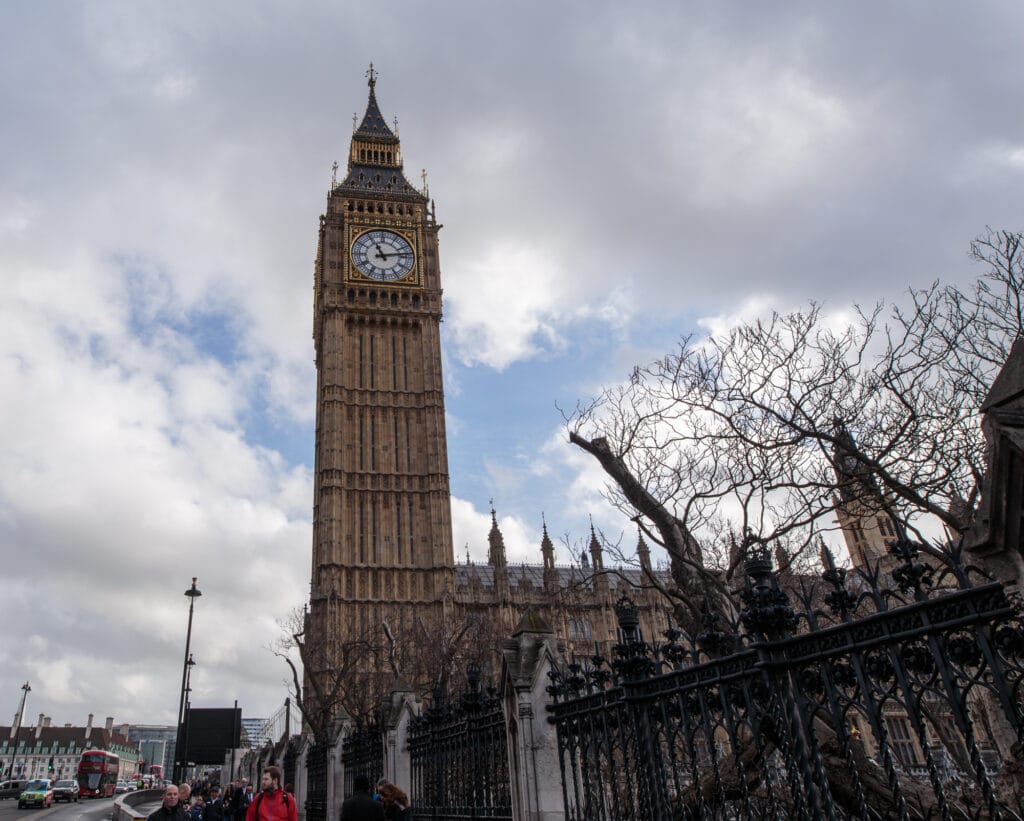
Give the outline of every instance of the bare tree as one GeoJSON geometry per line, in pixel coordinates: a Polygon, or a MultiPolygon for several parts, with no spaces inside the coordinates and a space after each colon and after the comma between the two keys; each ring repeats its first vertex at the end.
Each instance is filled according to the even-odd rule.
{"type": "Polygon", "coordinates": [[[388,700],[394,688],[399,685],[421,696],[448,692],[472,662],[480,669],[495,671],[504,629],[494,618],[490,610],[472,611],[446,622],[418,619],[404,630],[393,628],[388,618],[355,633],[350,632],[343,637],[309,641],[308,613],[297,608],[281,623],[282,635],[270,649],[285,662],[289,670],[289,690],[307,725],[319,743],[327,739],[334,720],[343,714],[358,720],[368,720],[388,700]]]}
{"type": "MultiPolygon", "coordinates": [[[[838,504],[886,515],[940,558],[932,543],[940,532],[958,539],[970,526],[982,485],[987,455],[978,408],[1024,326],[1024,238],[1021,234],[990,231],[972,244],[971,257],[985,267],[980,277],[968,287],[934,285],[910,291],[904,303],[853,308],[847,317],[829,317],[819,305],[751,322],[705,338],[687,337],[665,358],[635,369],[626,383],[609,388],[565,418],[569,441],[595,458],[609,478],[606,498],[667,551],[675,590],[668,590],[683,628],[692,636],[700,630],[700,608],[707,599],[724,613],[733,607],[725,587],[738,563],[736,540],[780,546],[796,558],[817,543],[821,531],[831,529],[838,504]]],[[[862,762],[865,787],[883,801],[884,787],[872,765],[862,762]]],[[[819,721],[818,731],[824,748],[835,745],[834,729],[819,721]]],[[[844,773],[827,762],[837,795],[842,793],[844,773]]]]}
{"type": "Polygon", "coordinates": [[[972,244],[972,257],[986,267],[981,277],[968,288],[935,285],[910,292],[905,304],[853,309],[847,321],[827,316],[819,305],[745,324],[706,339],[685,338],[671,355],[633,371],[628,383],[610,388],[566,418],[569,441],[595,456],[609,477],[608,497],[615,506],[638,521],[668,551],[676,580],[689,574],[707,584],[712,566],[729,568],[727,533],[738,533],[763,542],[785,540],[794,551],[814,545],[818,531],[830,528],[837,499],[884,505],[923,543],[939,523],[956,535],[968,528],[981,485],[986,455],[978,408],[1024,324],[1024,240],[1020,234],[992,231],[972,244]]]}
{"type": "Polygon", "coordinates": [[[373,685],[366,676],[369,661],[379,657],[381,647],[372,637],[363,635],[350,637],[332,648],[332,642],[308,642],[308,613],[302,609],[294,609],[281,624],[282,635],[270,649],[287,664],[290,673],[289,692],[318,744],[327,743],[333,721],[343,713],[355,716],[368,715],[376,692],[367,692],[367,684],[373,685]]]}

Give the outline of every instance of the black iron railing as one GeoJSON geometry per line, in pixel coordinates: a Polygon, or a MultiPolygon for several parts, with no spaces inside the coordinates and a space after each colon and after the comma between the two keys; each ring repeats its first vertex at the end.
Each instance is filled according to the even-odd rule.
{"type": "Polygon", "coordinates": [[[731,619],[706,606],[704,632],[692,639],[670,625],[657,644],[641,638],[635,607],[627,599],[619,603],[620,640],[610,661],[596,653],[552,672],[550,720],[556,725],[566,814],[573,821],[781,818],[819,819],[1016,818],[1024,814],[1018,798],[1024,784],[1007,784],[1006,773],[1021,772],[1020,761],[1003,761],[998,753],[1017,759],[1024,748],[1024,628],[998,582],[971,584],[957,549],[945,555],[946,564],[921,560],[914,545],[904,540],[892,545],[896,563],[888,588],[881,572],[846,573],[823,548],[824,573],[818,579],[790,577],[781,587],[765,549],[750,549],[746,563],[746,583],[731,619]]]}
{"type": "Polygon", "coordinates": [[[282,773],[284,780],[283,786],[288,785],[294,785],[299,747],[302,739],[298,736],[288,737],[285,743],[285,749],[282,762],[282,773]]]}
{"type": "Polygon", "coordinates": [[[366,776],[371,787],[375,786],[383,774],[384,762],[384,736],[379,719],[365,724],[359,724],[343,739],[342,760],[344,776],[344,796],[354,795],[354,779],[360,775],[366,776]]]}
{"type": "Polygon", "coordinates": [[[412,805],[416,821],[445,821],[459,819],[512,819],[507,743],[502,708],[493,688],[481,689],[478,669],[469,671],[469,688],[460,698],[449,700],[436,693],[431,707],[413,721],[410,729],[409,744],[412,772],[412,805]]]}
{"type": "Polygon", "coordinates": [[[313,744],[307,752],[306,757],[306,775],[307,779],[305,807],[305,821],[327,821],[327,811],[328,772],[330,749],[328,744],[313,744]]]}

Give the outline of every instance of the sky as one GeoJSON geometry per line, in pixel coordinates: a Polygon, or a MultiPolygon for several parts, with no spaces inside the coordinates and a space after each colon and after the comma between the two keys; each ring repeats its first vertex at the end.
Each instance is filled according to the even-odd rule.
{"type": "Polygon", "coordinates": [[[564,564],[593,523],[611,538],[634,539],[630,524],[603,502],[601,472],[566,440],[561,413],[667,351],[684,335],[816,299],[831,307],[898,297],[908,286],[975,277],[967,246],[986,226],[1019,230],[1024,176],[1024,6],[1009,2],[572,2],[218,2],[0,2],[0,620],[0,723],[8,723],[29,680],[28,721],[43,712],[59,724],[113,715],[118,723],[173,723],[177,710],[191,577],[200,579],[192,634],[194,706],[240,705],[245,716],[270,715],[285,700],[287,669],[270,651],[289,612],[307,600],[310,568],[315,375],[311,340],[313,261],[333,163],[345,160],[354,115],[365,111],[367,65],[378,70],[377,97],[386,118],[398,117],[407,178],[428,184],[441,224],[446,408],[456,556],[485,560],[492,498],[512,561],[538,561],[542,514],[564,564]]]}

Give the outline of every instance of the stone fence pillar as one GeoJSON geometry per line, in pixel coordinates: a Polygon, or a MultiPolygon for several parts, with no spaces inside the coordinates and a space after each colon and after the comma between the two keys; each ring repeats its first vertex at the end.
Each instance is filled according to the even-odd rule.
{"type": "Polygon", "coordinates": [[[549,699],[546,689],[549,682],[547,673],[563,656],[552,629],[534,611],[527,611],[512,636],[503,643],[503,662],[501,684],[501,695],[507,733],[513,816],[516,821],[565,821],[564,805],[555,727],[547,722],[546,706],[549,699]]]}
{"type": "Polygon", "coordinates": [[[421,705],[411,686],[400,679],[391,695],[391,701],[385,725],[385,745],[384,777],[408,793],[411,789],[411,757],[408,746],[410,723],[414,717],[420,715],[421,705]]]}
{"type": "Polygon", "coordinates": [[[350,735],[354,728],[354,722],[346,715],[336,721],[332,734],[333,742],[330,749],[328,769],[328,787],[327,820],[332,821],[339,817],[342,804],[347,797],[345,793],[345,777],[343,755],[343,742],[350,735]]]}
{"type": "Polygon", "coordinates": [[[306,800],[308,793],[308,766],[307,759],[310,748],[313,746],[314,740],[311,734],[306,733],[301,736],[296,759],[293,787],[293,796],[296,802],[299,821],[306,821],[306,800]]]}

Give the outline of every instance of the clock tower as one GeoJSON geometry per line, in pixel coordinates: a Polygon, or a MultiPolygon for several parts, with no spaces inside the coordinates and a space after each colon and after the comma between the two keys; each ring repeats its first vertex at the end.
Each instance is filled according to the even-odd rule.
{"type": "Polygon", "coordinates": [[[454,570],[440,342],[442,299],[438,253],[438,226],[430,200],[404,177],[399,135],[384,121],[375,94],[376,74],[370,65],[368,107],[351,140],[345,177],[334,181],[320,223],[315,267],[313,332],[317,373],[317,391],[311,595],[307,639],[323,647],[339,647],[349,641],[382,640],[384,620],[394,634],[446,618],[451,606],[454,570]]]}

